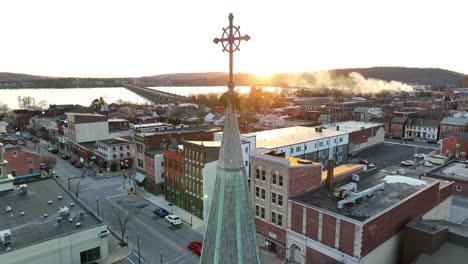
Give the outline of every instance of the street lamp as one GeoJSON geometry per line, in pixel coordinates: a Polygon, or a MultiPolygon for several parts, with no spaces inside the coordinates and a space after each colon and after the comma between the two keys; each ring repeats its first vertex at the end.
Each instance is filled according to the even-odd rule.
{"type": "Polygon", "coordinates": [[[97,212],[98,217],[99,215],[99,197],[96,197],[97,212]]]}
{"type": "Polygon", "coordinates": [[[137,233],[137,237],[138,251],[138,263],[141,264],[140,249],[140,237],[139,233],[137,233]]]}

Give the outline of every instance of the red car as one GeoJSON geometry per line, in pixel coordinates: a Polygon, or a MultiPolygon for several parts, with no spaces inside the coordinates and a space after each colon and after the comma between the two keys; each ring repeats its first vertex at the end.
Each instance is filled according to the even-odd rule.
{"type": "Polygon", "coordinates": [[[188,245],[188,249],[189,249],[198,255],[201,255],[202,253],[202,246],[203,248],[202,242],[198,242],[199,241],[195,242],[190,242],[188,245]]]}

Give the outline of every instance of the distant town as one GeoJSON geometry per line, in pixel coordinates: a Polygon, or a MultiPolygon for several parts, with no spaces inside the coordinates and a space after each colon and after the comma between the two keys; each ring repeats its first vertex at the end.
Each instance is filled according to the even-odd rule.
{"type": "MultiPolygon", "coordinates": [[[[250,93],[237,95],[236,102],[244,166],[248,176],[252,212],[264,263],[435,263],[451,252],[461,252],[457,263],[465,263],[468,225],[468,87],[461,76],[447,85],[434,81],[430,84],[403,84],[394,89],[386,79],[385,86],[315,87],[297,84],[282,88],[279,82],[276,90],[266,90],[262,84],[250,87],[250,93]]],[[[67,254],[80,256],[83,264],[95,261],[129,263],[198,263],[213,195],[228,100],[222,94],[202,94],[183,96],[149,89],[151,85],[182,85],[176,81],[146,82],[142,80],[117,80],[87,83],[87,87],[124,87],[152,103],[138,104],[127,101],[107,102],[105,98],[94,97],[88,105],[50,104],[28,96],[19,97],[16,110],[0,104],[0,263],[9,263],[10,258],[28,264],[33,259],[56,254],[51,251],[58,248],[67,254]]],[[[2,88],[47,87],[58,80],[25,81],[12,80],[0,83],[2,88]]],[[[75,87],[87,82],[68,79],[58,87],[75,87]]],[[[218,81],[209,82],[215,85],[225,85],[225,74],[218,81]]]]}

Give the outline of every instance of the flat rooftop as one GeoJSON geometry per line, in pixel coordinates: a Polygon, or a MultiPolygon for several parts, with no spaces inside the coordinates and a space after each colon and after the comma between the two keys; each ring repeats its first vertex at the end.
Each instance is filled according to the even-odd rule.
{"type": "Polygon", "coordinates": [[[252,133],[244,134],[240,135],[247,138],[252,137],[256,137],[256,148],[276,148],[291,145],[303,143],[315,140],[327,138],[342,135],[346,135],[346,132],[339,131],[335,131],[324,129],[320,132],[319,131],[315,131],[315,127],[293,126],[295,127],[291,127],[269,130],[252,133]]]}
{"type": "MultiPolygon", "coordinates": [[[[354,203],[344,204],[342,209],[338,209],[338,201],[328,189],[324,187],[293,198],[291,200],[298,202],[307,206],[315,207],[359,221],[364,221],[374,216],[382,213],[388,208],[403,201],[408,197],[428,187],[437,182],[437,180],[426,178],[422,180],[410,177],[392,174],[386,171],[373,171],[359,174],[361,179],[357,184],[357,193],[375,186],[381,183],[385,183],[384,191],[377,190],[371,198],[364,197],[358,202],[354,203]]],[[[351,178],[335,183],[335,188],[351,182],[351,178]]]]}
{"type": "MultiPolygon", "coordinates": [[[[54,179],[50,178],[27,183],[28,189],[27,194],[22,194],[17,190],[10,192],[0,193],[0,231],[10,229],[11,235],[11,243],[9,246],[12,250],[54,238],[63,236],[102,224],[102,222],[94,216],[65,191],[54,179]],[[70,216],[66,218],[65,222],[59,225],[57,219],[59,216],[59,207],[67,206],[70,212],[70,216]],[[84,212],[84,217],[80,219],[79,214],[80,210],[84,212]],[[12,212],[6,212],[7,205],[12,208],[12,212]],[[82,223],[80,227],[74,226],[78,222],[82,223]],[[68,222],[70,217],[73,218],[72,222],[68,222]],[[45,218],[41,217],[45,214],[49,216],[45,218]],[[57,196],[62,196],[63,198],[59,200],[57,196]],[[23,217],[19,214],[24,211],[23,217]],[[52,200],[52,204],[47,203],[52,200]],[[74,203],[73,207],[70,203],[74,203]]],[[[5,247],[0,247],[0,255],[5,251],[5,247]]]]}
{"type": "Polygon", "coordinates": [[[321,125],[327,129],[334,130],[339,126],[339,130],[341,131],[350,133],[358,131],[364,128],[365,129],[375,127],[383,126],[383,124],[370,122],[350,121],[345,121],[347,122],[342,122],[330,124],[327,124],[321,125]]]}
{"type": "MultiPolygon", "coordinates": [[[[347,172],[356,170],[356,169],[364,167],[364,165],[360,164],[344,164],[335,167],[333,172],[334,178],[339,176],[342,174],[347,172]]],[[[326,180],[328,172],[326,169],[322,172],[322,180],[326,180]]]]}
{"type": "Polygon", "coordinates": [[[452,161],[442,166],[431,172],[429,173],[440,177],[444,177],[450,180],[451,179],[456,179],[461,180],[468,181],[468,163],[457,161],[452,161]]]}

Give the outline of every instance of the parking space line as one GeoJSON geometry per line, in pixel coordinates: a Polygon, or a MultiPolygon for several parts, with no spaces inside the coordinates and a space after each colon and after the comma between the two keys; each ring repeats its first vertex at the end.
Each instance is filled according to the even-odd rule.
{"type": "MultiPolygon", "coordinates": [[[[140,258],[141,262],[146,263],[147,263],[141,256],[140,258]]],[[[133,255],[138,258],[138,256],[133,250],[133,255]]]]}
{"type": "Polygon", "coordinates": [[[190,251],[188,251],[188,252],[180,256],[175,258],[170,261],[165,263],[166,264],[173,262],[176,260],[181,258],[189,254],[190,253],[192,252],[190,251]]]}
{"type": "Polygon", "coordinates": [[[112,198],[120,196],[127,195],[127,193],[123,193],[119,194],[110,196],[107,196],[106,199],[112,198]]]}

